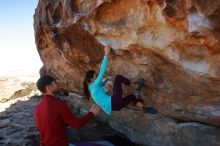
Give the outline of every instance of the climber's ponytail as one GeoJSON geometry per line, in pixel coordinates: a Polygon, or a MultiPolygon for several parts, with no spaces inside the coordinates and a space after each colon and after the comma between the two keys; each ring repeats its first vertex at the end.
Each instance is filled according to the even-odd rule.
{"type": "Polygon", "coordinates": [[[90,94],[88,88],[88,84],[86,80],[86,78],[83,83],[84,93],[87,100],[91,99],[90,98],[90,94]]]}
{"type": "Polygon", "coordinates": [[[95,73],[95,71],[91,70],[90,70],[86,72],[86,74],[83,84],[84,93],[87,99],[90,100],[90,95],[88,83],[92,82],[90,81],[93,77],[95,73]]]}

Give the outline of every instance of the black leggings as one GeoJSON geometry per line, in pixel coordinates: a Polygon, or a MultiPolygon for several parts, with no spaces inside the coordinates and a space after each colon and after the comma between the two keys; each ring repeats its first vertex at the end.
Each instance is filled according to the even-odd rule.
{"type": "Polygon", "coordinates": [[[122,83],[126,85],[130,85],[131,84],[130,80],[123,76],[119,75],[118,74],[115,78],[114,84],[113,87],[113,97],[112,95],[111,100],[112,110],[116,111],[120,110],[124,107],[125,107],[131,102],[133,102],[135,105],[139,100],[140,102],[140,100],[136,98],[136,96],[132,94],[127,96],[123,98],[122,95],[122,83]]]}

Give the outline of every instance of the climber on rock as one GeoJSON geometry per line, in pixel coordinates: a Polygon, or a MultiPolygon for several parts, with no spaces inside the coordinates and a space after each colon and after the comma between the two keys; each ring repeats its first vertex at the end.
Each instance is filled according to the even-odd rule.
{"type": "Polygon", "coordinates": [[[92,98],[97,105],[104,110],[104,112],[110,115],[112,111],[118,111],[125,107],[132,102],[138,109],[142,110],[144,106],[143,101],[133,94],[129,95],[125,97],[122,97],[122,84],[124,84],[128,86],[132,84],[136,85],[136,93],[139,93],[140,90],[142,85],[143,85],[144,81],[145,80],[141,79],[134,83],[131,83],[131,81],[125,77],[121,75],[117,75],[114,82],[113,87],[113,95],[111,96],[106,93],[104,89],[104,86],[108,80],[102,81],[108,66],[108,55],[110,52],[110,47],[106,45],[105,50],[105,55],[100,68],[99,74],[97,75],[95,71],[91,70],[87,71],[85,77],[83,85],[84,87],[84,92],[88,100],[89,100],[91,96],[92,98]]]}
{"type": "Polygon", "coordinates": [[[44,95],[44,97],[36,107],[35,112],[35,121],[41,137],[41,146],[69,146],[68,138],[66,134],[66,129],[65,129],[68,125],[74,129],[78,129],[82,127],[93,119],[93,117],[99,114],[100,110],[97,106],[93,106],[90,110],[87,115],[79,119],[73,115],[68,106],[65,104],[66,103],[53,95],[58,91],[59,91],[59,87],[56,81],[53,77],[49,76],[42,76],[37,82],[37,87],[44,95]]]}

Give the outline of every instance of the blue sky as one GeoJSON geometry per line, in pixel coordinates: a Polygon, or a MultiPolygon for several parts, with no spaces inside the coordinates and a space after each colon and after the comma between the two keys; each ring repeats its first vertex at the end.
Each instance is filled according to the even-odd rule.
{"type": "Polygon", "coordinates": [[[39,0],[0,0],[0,74],[4,74],[8,72],[11,72],[19,70],[25,70],[29,71],[30,70],[34,72],[38,72],[38,71],[42,65],[42,63],[38,54],[35,43],[33,23],[33,16],[39,0]]]}

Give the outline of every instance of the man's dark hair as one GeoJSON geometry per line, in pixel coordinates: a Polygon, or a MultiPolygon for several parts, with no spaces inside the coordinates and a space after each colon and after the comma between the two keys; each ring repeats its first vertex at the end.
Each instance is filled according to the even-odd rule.
{"type": "Polygon", "coordinates": [[[44,75],[46,76],[41,76],[37,82],[37,86],[38,90],[39,90],[43,93],[45,93],[46,87],[48,85],[49,85],[54,81],[56,80],[52,77],[48,75],[44,75]]]}

